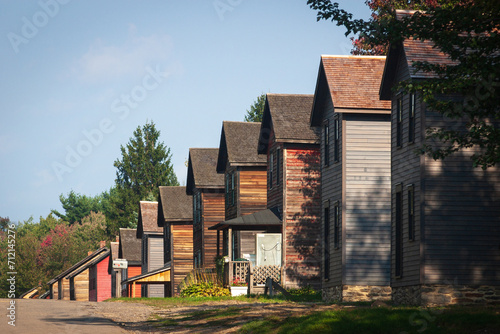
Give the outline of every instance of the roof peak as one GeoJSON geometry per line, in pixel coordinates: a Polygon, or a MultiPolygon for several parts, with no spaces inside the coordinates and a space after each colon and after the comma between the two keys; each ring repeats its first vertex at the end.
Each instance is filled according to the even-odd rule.
{"type": "Polygon", "coordinates": [[[347,58],[358,59],[362,58],[373,59],[385,59],[386,57],[387,56],[368,55],[321,55],[321,58],[347,58]]]}

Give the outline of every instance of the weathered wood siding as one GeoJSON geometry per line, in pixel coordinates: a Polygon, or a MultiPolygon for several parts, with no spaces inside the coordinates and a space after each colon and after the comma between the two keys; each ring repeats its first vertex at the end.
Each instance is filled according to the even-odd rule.
{"type": "Polygon", "coordinates": [[[57,280],[56,282],[52,284],[51,289],[52,294],[51,298],[56,300],[59,299],[59,285],[57,280]]]}
{"type": "Polygon", "coordinates": [[[73,294],[74,298],[73,300],[80,301],[89,301],[89,285],[90,273],[89,269],[84,270],[84,271],[73,278],[73,286],[74,290],[73,294]]]}
{"type": "Polygon", "coordinates": [[[169,224],[171,229],[172,243],[171,245],[172,249],[172,257],[171,270],[172,286],[171,290],[173,295],[176,296],[180,293],[179,285],[185,277],[193,268],[193,230],[192,223],[176,223],[169,224]]]}
{"type": "MultiPolygon", "coordinates": [[[[163,267],[163,240],[162,235],[148,235],[147,240],[148,257],[147,268],[147,272],[163,267]]],[[[147,287],[147,291],[148,297],[164,297],[164,286],[156,284],[149,284],[147,287]]]]}
{"type": "Polygon", "coordinates": [[[62,287],[62,295],[60,299],[65,300],[70,300],[70,282],[69,278],[63,278],[61,279],[62,287]]]}
{"type": "MultiPolygon", "coordinates": [[[[196,258],[197,254],[202,254],[203,244],[203,226],[202,222],[203,218],[201,218],[198,222],[195,218],[195,211],[194,207],[195,197],[201,198],[201,190],[199,189],[194,189],[193,192],[193,267],[195,266],[194,259],[196,258]]],[[[202,204],[201,207],[203,208],[202,204]]]]}
{"type": "MultiPolygon", "coordinates": [[[[334,162],[334,133],[333,129],[334,121],[334,116],[339,117],[339,124],[340,138],[342,139],[344,131],[342,119],[343,114],[338,114],[334,115],[334,109],[331,98],[325,100],[323,115],[323,123],[321,127],[321,192],[322,196],[321,201],[322,206],[321,213],[322,217],[321,222],[321,230],[323,233],[325,220],[324,213],[324,206],[330,206],[330,237],[329,242],[330,256],[329,269],[330,267],[329,279],[323,281],[322,288],[329,288],[342,284],[342,248],[344,247],[342,238],[339,238],[339,248],[335,249],[334,246],[333,224],[334,220],[333,213],[333,204],[337,201],[342,202],[342,179],[343,175],[342,162],[342,156],[344,149],[342,144],[342,140],[339,146],[340,150],[339,155],[340,158],[338,162],[334,162]],[[325,124],[328,124],[330,129],[329,134],[329,152],[330,160],[328,165],[325,165],[325,124]]],[[[344,210],[340,207],[340,233],[342,236],[343,224],[342,214],[344,210]]],[[[322,243],[322,249],[326,246],[322,243]]],[[[321,259],[324,259],[322,254],[321,259]]]]}
{"type": "Polygon", "coordinates": [[[285,174],[285,208],[283,216],[283,233],[285,280],[285,287],[295,287],[309,285],[320,288],[321,246],[320,233],[321,197],[320,186],[320,154],[319,147],[299,148],[286,147],[284,151],[285,174]]]}
{"type": "Polygon", "coordinates": [[[266,209],[267,207],[267,172],[266,167],[240,167],[238,181],[239,181],[238,190],[238,216],[242,216],[266,209]]]}
{"type": "MultiPolygon", "coordinates": [[[[498,285],[500,281],[500,254],[499,250],[500,240],[500,170],[498,166],[485,170],[473,167],[470,158],[478,150],[468,149],[456,153],[444,160],[435,161],[429,157],[424,158],[425,163],[423,179],[423,212],[425,219],[423,226],[423,284],[443,284],[498,285]]],[[[461,125],[458,120],[443,119],[442,115],[425,110],[425,125],[435,127],[455,128],[461,125]]]]}
{"type": "Polygon", "coordinates": [[[345,256],[345,284],[352,285],[390,285],[391,215],[391,179],[390,175],[391,165],[391,132],[390,115],[345,114],[343,118],[345,125],[345,138],[344,170],[345,188],[342,206],[344,210],[345,256]]]}
{"type": "MultiPolygon", "coordinates": [[[[203,226],[202,245],[203,243],[202,252],[202,265],[206,268],[211,268],[215,267],[215,259],[217,255],[217,231],[213,230],[208,230],[208,228],[224,221],[225,211],[224,192],[220,191],[209,191],[208,190],[202,193],[202,222],[203,226]]],[[[222,245],[222,241],[220,240],[220,244],[222,245]]]]}

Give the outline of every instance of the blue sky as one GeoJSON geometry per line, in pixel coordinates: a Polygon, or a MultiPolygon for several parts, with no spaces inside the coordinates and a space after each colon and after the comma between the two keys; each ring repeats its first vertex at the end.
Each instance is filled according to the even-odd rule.
{"type": "MultiPolygon", "coordinates": [[[[0,0],[0,74],[0,216],[23,222],[33,215],[35,221],[48,215],[51,209],[61,210],[59,196],[73,190],[81,194],[96,195],[113,186],[116,172],[113,162],[120,157],[120,146],[127,143],[136,127],[152,120],[161,132],[161,139],[171,150],[175,171],[181,184],[185,184],[186,174],[185,162],[190,147],[218,147],[222,120],[240,121],[260,93],[313,93],[321,54],[348,54],[352,45],[342,29],[331,22],[316,22],[316,13],[308,7],[305,0],[260,0],[104,1],[50,0],[28,1],[0,0]]],[[[368,18],[370,12],[362,0],[340,1],[341,6],[361,18],[368,18]]]]}

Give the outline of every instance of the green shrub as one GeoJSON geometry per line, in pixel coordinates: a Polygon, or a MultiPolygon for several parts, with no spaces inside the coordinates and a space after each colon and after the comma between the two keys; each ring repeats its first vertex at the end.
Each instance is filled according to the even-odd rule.
{"type": "Polygon", "coordinates": [[[231,296],[229,289],[218,286],[211,283],[201,282],[199,283],[193,284],[183,289],[180,294],[181,297],[210,297],[231,296]]]}

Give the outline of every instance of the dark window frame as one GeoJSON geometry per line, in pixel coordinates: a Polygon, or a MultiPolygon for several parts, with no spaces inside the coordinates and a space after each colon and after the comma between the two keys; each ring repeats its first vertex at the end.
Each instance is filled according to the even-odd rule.
{"type": "Polygon", "coordinates": [[[328,200],[324,205],[324,224],[323,228],[324,240],[324,261],[323,265],[324,277],[323,275],[324,280],[328,280],[330,276],[330,204],[328,200]]]}
{"type": "Polygon", "coordinates": [[[396,98],[396,146],[401,149],[403,142],[403,110],[402,96],[399,94],[396,98]]]}
{"type": "Polygon", "coordinates": [[[329,135],[330,137],[329,125],[329,121],[327,120],[324,125],[324,166],[329,166],[330,164],[330,140],[329,135]]]}
{"type": "Polygon", "coordinates": [[[336,163],[340,161],[340,121],[338,116],[337,115],[334,119],[334,162],[336,162],[336,163]]]}
{"type": "Polygon", "coordinates": [[[409,96],[409,111],[408,109],[409,117],[408,142],[410,143],[414,143],[415,141],[415,106],[416,102],[415,93],[410,93],[409,96]]]}
{"type": "Polygon", "coordinates": [[[273,185],[273,181],[274,163],[274,152],[270,152],[269,155],[269,166],[268,179],[268,183],[269,189],[272,189],[273,185]]]}
{"type": "Polygon", "coordinates": [[[340,205],[339,201],[338,201],[334,203],[334,208],[333,213],[334,217],[334,249],[337,250],[340,248],[340,244],[341,236],[340,237],[341,231],[341,224],[340,209],[340,205]]]}
{"type": "Polygon", "coordinates": [[[396,184],[395,195],[396,195],[395,202],[396,200],[395,207],[395,278],[403,278],[403,196],[402,183],[396,184]]]}
{"type": "Polygon", "coordinates": [[[408,213],[407,211],[408,219],[408,240],[413,241],[415,240],[415,197],[414,186],[415,185],[411,184],[407,186],[408,203],[407,207],[408,213]]]}
{"type": "Polygon", "coordinates": [[[276,185],[279,186],[280,184],[280,176],[281,158],[281,151],[279,147],[276,150],[276,185]]]}
{"type": "Polygon", "coordinates": [[[230,188],[231,196],[231,206],[234,206],[235,204],[235,172],[232,172],[231,175],[231,190],[230,188]]]}

